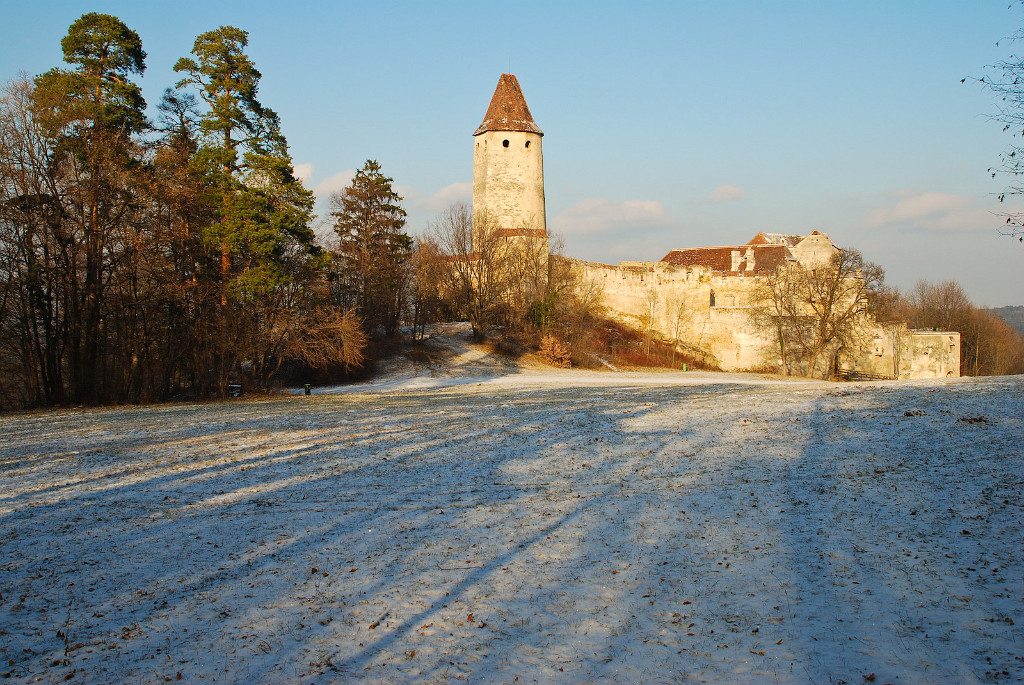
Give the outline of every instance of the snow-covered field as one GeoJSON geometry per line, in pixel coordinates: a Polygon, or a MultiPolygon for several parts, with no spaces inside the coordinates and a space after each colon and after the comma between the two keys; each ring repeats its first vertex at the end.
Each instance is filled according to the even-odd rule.
{"type": "Polygon", "coordinates": [[[362,679],[374,682],[592,682],[678,682],[955,683],[1024,681],[1024,380],[1017,378],[837,385],[719,374],[546,373],[525,370],[480,377],[410,376],[334,393],[208,404],[24,414],[0,418],[0,677],[19,682],[323,682],[362,679]]]}

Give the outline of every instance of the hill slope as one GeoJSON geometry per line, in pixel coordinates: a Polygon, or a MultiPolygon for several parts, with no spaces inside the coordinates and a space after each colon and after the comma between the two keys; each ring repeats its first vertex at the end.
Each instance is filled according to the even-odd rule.
{"type": "Polygon", "coordinates": [[[1024,337],[1024,306],[1005,306],[989,310],[1001,317],[1024,337]]]}

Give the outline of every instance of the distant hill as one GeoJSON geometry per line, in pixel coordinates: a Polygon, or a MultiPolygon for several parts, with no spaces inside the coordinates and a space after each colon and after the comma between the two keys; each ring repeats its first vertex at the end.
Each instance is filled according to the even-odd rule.
{"type": "Polygon", "coordinates": [[[989,310],[1001,317],[1006,321],[1024,337],[1024,306],[1005,306],[989,310]]]}

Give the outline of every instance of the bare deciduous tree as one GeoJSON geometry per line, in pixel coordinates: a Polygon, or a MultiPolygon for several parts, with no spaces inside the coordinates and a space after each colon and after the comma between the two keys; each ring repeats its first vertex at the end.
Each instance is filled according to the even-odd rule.
{"type": "Polygon", "coordinates": [[[935,283],[920,281],[908,298],[908,320],[913,328],[958,331],[961,336],[961,372],[966,375],[999,375],[1024,372],[1024,345],[1019,334],[1004,321],[990,312],[973,306],[960,284],[952,280],[935,283]]]}
{"type": "Polygon", "coordinates": [[[550,327],[557,329],[560,339],[567,344],[575,357],[591,357],[596,327],[602,322],[605,312],[603,287],[596,281],[584,279],[578,264],[560,253],[560,242],[554,241],[555,251],[549,256],[549,271],[548,292],[554,303],[550,327]]]}
{"type": "MultiPolygon", "coordinates": [[[[1009,58],[998,62],[987,69],[989,73],[977,80],[1000,99],[999,109],[991,118],[1003,125],[1003,131],[1011,133],[1012,143],[1000,156],[999,164],[988,170],[993,179],[1000,173],[1009,176],[1009,183],[997,199],[1004,204],[1007,198],[1024,194],[1024,184],[1019,180],[1024,174],[1024,146],[1019,142],[1024,133],[1024,58],[1014,55],[1009,58]]],[[[1024,244],[1024,215],[1016,211],[1005,213],[1003,234],[1014,237],[1024,244]]],[[[1019,29],[1008,39],[1012,44],[1024,38],[1024,29],[1019,29]]],[[[1018,0],[1014,4],[1024,4],[1018,0]]]]}
{"type": "Polygon", "coordinates": [[[760,282],[754,294],[753,301],[758,306],[750,311],[755,326],[764,330],[771,330],[778,351],[781,370],[787,376],[793,374],[797,361],[794,357],[791,341],[795,334],[794,328],[802,321],[796,312],[799,308],[797,289],[800,274],[795,266],[784,265],[779,268],[760,276],[760,282]]]}
{"type": "Polygon", "coordinates": [[[510,281],[515,253],[511,242],[500,234],[498,227],[482,212],[473,213],[467,204],[457,203],[446,208],[430,226],[429,235],[445,256],[448,266],[442,287],[448,299],[457,305],[469,321],[475,337],[482,340],[490,330],[506,322],[510,311],[512,291],[510,281]]]}
{"type": "Polygon", "coordinates": [[[411,260],[412,286],[412,329],[414,341],[420,341],[424,339],[426,325],[444,320],[450,313],[450,304],[445,296],[445,291],[449,261],[439,245],[435,235],[428,234],[416,239],[411,260]]]}
{"type": "Polygon", "coordinates": [[[884,275],[881,268],[865,261],[858,250],[844,249],[836,253],[827,265],[807,269],[797,264],[783,265],[777,272],[764,276],[754,299],[764,310],[754,317],[763,325],[770,322],[779,347],[779,352],[787,374],[797,370],[805,375],[827,377],[833,371],[838,357],[845,352],[850,354],[860,345],[865,325],[871,320],[867,317],[871,295],[880,288],[884,275]]]}
{"type": "Polygon", "coordinates": [[[333,307],[314,310],[296,335],[292,337],[287,354],[291,357],[299,359],[315,369],[323,369],[338,365],[346,370],[360,365],[364,360],[364,351],[367,339],[358,318],[353,311],[341,312],[333,307]]]}
{"type": "Polygon", "coordinates": [[[661,301],[660,291],[656,287],[650,286],[645,295],[645,307],[642,319],[645,337],[645,354],[649,356],[650,352],[652,339],[658,322],[658,311],[661,301]]]}
{"type": "Polygon", "coordinates": [[[910,307],[908,324],[913,328],[958,331],[965,325],[970,317],[973,306],[965,291],[956,281],[948,280],[937,283],[922,281],[918,282],[908,298],[910,307]]]}
{"type": "Polygon", "coordinates": [[[672,366],[675,367],[677,351],[680,345],[682,332],[692,327],[694,317],[694,310],[690,303],[685,300],[681,295],[667,303],[667,312],[670,318],[672,329],[673,338],[672,361],[672,366]]]}

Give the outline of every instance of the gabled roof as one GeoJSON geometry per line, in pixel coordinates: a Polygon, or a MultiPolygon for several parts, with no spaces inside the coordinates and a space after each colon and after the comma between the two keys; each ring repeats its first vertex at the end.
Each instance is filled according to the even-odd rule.
{"type": "MultiPolygon", "coordinates": [[[[747,245],[784,245],[790,248],[795,247],[808,238],[812,236],[822,236],[831,242],[827,234],[814,230],[810,234],[806,235],[783,234],[779,233],[759,232],[747,245]]],[[[839,248],[833,242],[833,246],[839,248]]]]}
{"type": "Polygon", "coordinates": [[[784,245],[788,247],[794,247],[807,236],[775,233],[760,232],[747,244],[752,245],[784,245]]]}
{"type": "Polygon", "coordinates": [[[483,121],[472,135],[476,136],[488,131],[517,131],[528,132],[544,135],[541,130],[534,121],[528,107],[517,79],[513,74],[503,73],[500,78],[483,121]]]}

